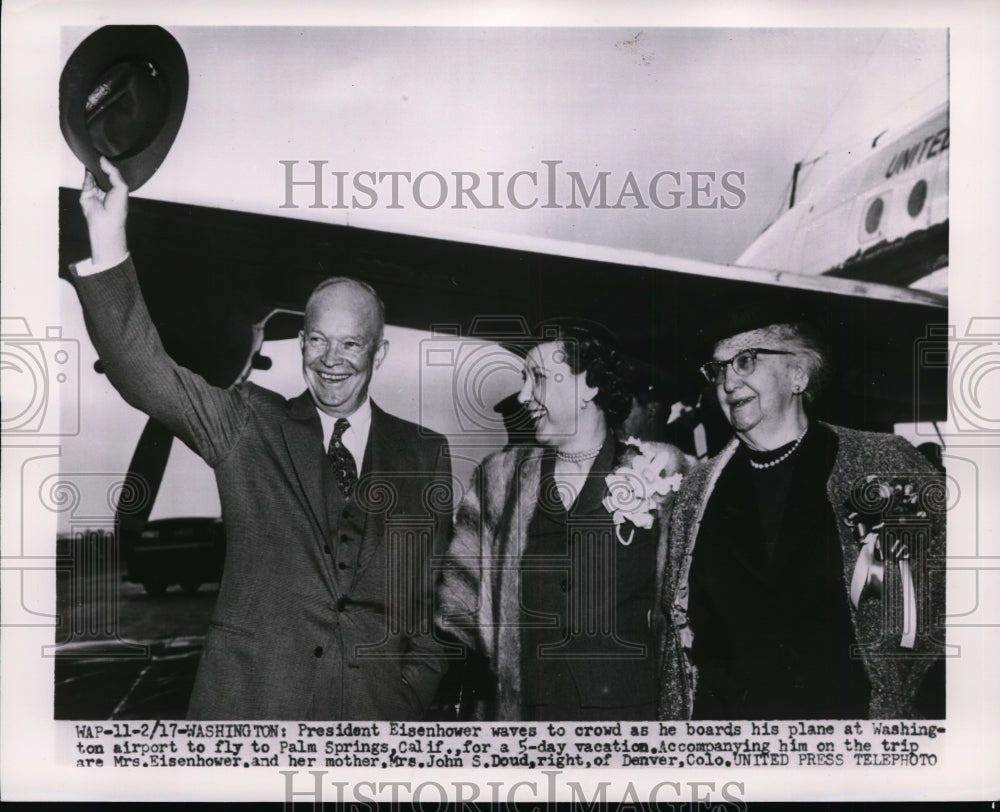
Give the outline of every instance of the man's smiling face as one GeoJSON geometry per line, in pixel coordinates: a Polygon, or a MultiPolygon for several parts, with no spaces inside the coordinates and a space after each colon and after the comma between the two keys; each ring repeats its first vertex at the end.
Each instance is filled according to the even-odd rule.
{"type": "Polygon", "coordinates": [[[307,305],[304,328],[299,335],[303,361],[303,373],[308,388],[318,408],[332,416],[346,417],[354,413],[366,398],[373,371],[383,362],[388,344],[381,337],[382,327],[378,304],[370,292],[350,280],[345,280],[315,293],[307,305]]]}

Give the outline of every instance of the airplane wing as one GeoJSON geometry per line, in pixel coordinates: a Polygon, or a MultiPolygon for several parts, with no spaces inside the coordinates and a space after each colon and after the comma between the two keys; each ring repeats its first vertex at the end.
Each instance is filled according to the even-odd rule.
{"type": "MultiPolygon", "coordinates": [[[[732,303],[779,298],[825,322],[833,337],[843,383],[826,416],[837,423],[889,429],[894,422],[945,419],[945,369],[917,369],[916,358],[947,321],[947,300],[938,294],[860,281],[730,266],[589,245],[475,232],[416,236],[220,209],[134,198],[130,207],[129,239],[149,308],[171,356],[221,386],[237,379],[255,349],[253,328],[277,310],[300,312],[311,288],[326,276],[341,274],[362,278],[380,290],[392,324],[426,330],[444,327],[463,336],[506,318],[532,325],[547,318],[574,315],[599,321],[616,332],[632,355],[657,370],[664,385],[680,399],[694,400],[702,388],[694,359],[688,356],[692,335],[715,314],[732,303]]],[[[60,189],[60,266],[65,277],[68,263],[88,254],[86,231],[74,189],[60,189]]],[[[286,315],[266,321],[265,338],[293,338],[301,322],[286,315]]]]}
{"type": "MultiPolygon", "coordinates": [[[[736,267],[542,239],[480,234],[417,236],[138,198],[130,200],[129,241],[144,296],[169,355],[217,385],[229,386],[247,373],[264,339],[294,338],[301,324],[300,312],[312,287],[328,275],[351,275],[376,287],[385,301],[390,324],[515,343],[519,335],[509,325],[533,325],[551,317],[580,316],[601,322],[618,334],[629,353],[657,376],[657,382],[674,400],[694,404],[705,390],[689,348],[696,330],[726,306],[778,298],[826,323],[841,372],[818,416],[839,424],[891,431],[893,423],[945,419],[946,363],[918,366],[937,341],[945,358],[946,299],[936,294],[843,279],[736,267]]],[[[142,504],[118,505],[117,520],[123,533],[140,532],[148,520],[169,454],[171,437],[151,419],[136,446],[127,476],[133,484],[145,482],[150,498],[142,504]]],[[[68,278],[68,264],[89,254],[88,243],[76,189],[60,189],[60,273],[68,278]]],[[[702,419],[714,447],[729,431],[709,409],[702,419]]]]}

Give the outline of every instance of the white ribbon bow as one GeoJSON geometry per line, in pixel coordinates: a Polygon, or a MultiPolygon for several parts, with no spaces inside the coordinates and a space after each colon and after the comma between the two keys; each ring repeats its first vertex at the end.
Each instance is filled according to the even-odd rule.
{"type": "MultiPolygon", "coordinates": [[[[852,577],[850,595],[853,606],[857,608],[862,598],[869,594],[877,600],[882,596],[885,564],[881,538],[881,523],[865,535],[852,577]]],[[[914,583],[908,558],[909,554],[905,544],[897,540],[890,552],[897,561],[901,577],[903,605],[903,628],[899,646],[913,649],[915,643],[916,631],[916,612],[914,583]]]]}

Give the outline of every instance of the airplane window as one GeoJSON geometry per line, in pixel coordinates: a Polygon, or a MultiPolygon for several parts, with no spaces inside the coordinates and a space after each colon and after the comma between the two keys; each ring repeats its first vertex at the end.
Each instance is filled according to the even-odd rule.
{"type": "Polygon", "coordinates": [[[908,198],[907,207],[907,211],[911,217],[916,217],[923,209],[927,194],[927,184],[926,180],[921,179],[912,188],[908,198]]]}
{"type": "Polygon", "coordinates": [[[882,198],[876,198],[869,206],[865,219],[865,229],[868,234],[874,234],[879,226],[884,207],[882,198]]]}

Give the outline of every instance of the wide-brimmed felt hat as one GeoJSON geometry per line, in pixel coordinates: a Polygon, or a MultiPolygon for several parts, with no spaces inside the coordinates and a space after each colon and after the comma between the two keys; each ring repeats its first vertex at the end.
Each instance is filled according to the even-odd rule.
{"type": "Polygon", "coordinates": [[[186,104],[189,78],[186,60],[182,49],[173,36],[159,26],[141,26],[114,25],[100,28],[85,39],[70,56],[60,78],[60,124],[63,135],[74,153],[94,175],[99,186],[107,191],[111,182],[98,164],[103,154],[118,168],[130,190],[137,189],[155,173],[165,158],[179,130],[186,104]]]}

